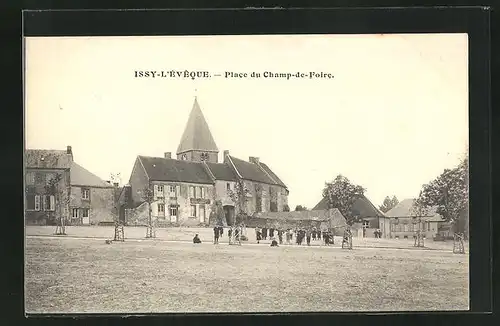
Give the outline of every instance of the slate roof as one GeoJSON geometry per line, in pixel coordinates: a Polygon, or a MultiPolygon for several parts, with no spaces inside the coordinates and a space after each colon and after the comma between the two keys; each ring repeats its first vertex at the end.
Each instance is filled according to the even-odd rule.
{"type": "Polygon", "coordinates": [[[94,174],[90,172],[78,164],[73,161],[71,165],[70,175],[71,185],[78,186],[82,186],[104,188],[115,188],[112,184],[106,182],[94,174]]]}
{"type": "Polygon", "coordinates": [[[177,150],[177,154],[192,150],[200,150],[210,152],[218,152],[218,149],[211,133],[208,125],[198,103],[196,97],[184,131],[177,150]]]}
{"type": "MultiPolygon", "coordinates": [[[[411,217],[412,215],[412,209],[415,202],[415,199],[411,198],[403,200],[390,210],[385,213],[386,216],[391,217],[411,217]]],[[[436,213],[437,207],[431,207],[425,215],[427,217],[432,217],[436,215],[440,215],[436,213]]],[[[437,218],[436,217],[436,221],[438,221],[442,218],[441,217],[437,218]]]]}
{"type": "Polygon", "coordinates": [[[188,182],[192,183],[213,184],[213,181],[201,163],[188,161],[184,160],[168,159],[157,157],[138,156],[138,158],[144,167],[147,174],[151,180],[158,181],[188,182]]]}
{"type": "Polygon", "coordinates": [[[308,224],[311,222],[315,222],[319,223],[330,222],[328,227],[341,227],[346,225],[345,219],[338,209],[332,209],[331,212],[324,210],[293,211],[289,212],[272,212],[256,213],[248,220],[248,224],[254,226],[268,226],[279,225],[287,227],[291,227],[308,224]]]}
{"type": "Polygon", "coordinates": [[[266,164],[259,162],[260,166],[274,179],[272,180],[275,180],[277,184],[281,185],[281,186],[286,188],[286,186],[282,180],[269,168],[266,164]]]}
{"type": "MultiPolygon", "coordinates": [[[[236,169],[239,173],[243,179],[260,182],[273,185],[279,185],[285,187],[287,187],[276,177],[276,181],[272,178],[265,172],[257,164],[248,162],[237,158],[232,156],[229,156],[236,169]]],[[[267,170],[271,172],[271,176],[276,176],[267,166],[267,170]]],[[[258,163],[262,166],[263,166],[263,163],[258,163]]]]}
{"type": "Polygon", "coordinates": [[[55,150],[33,149],[25,149],[25,166],[28,168],[39,168],[62,169],[70,169],[72,160],[72,155],[67,153],[66,150],[55,150]]]}
{"type": "MultiPolygon", "coordinates": [[[[362,195],[355,202],[353,206],[353,211],[357,212],[361,218],[380,217],[387,216],[377,208],[370,202],[366,196],[362,195]]],[[[328,202],[326,198],[322,198],[320,202],[312,210],[323,210],[328,209],[328,202]]]]}
{"type": "Polygon", "coordinates": [[[233,170],[229,165],[222,163],[208,163],[209,162],[206,163],[209,169],[217,180],[233,181],[237,181],[237,177],[233,170]]]}

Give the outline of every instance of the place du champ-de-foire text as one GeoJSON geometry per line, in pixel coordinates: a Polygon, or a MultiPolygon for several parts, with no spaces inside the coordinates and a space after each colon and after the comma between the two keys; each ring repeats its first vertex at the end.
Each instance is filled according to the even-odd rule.
{"type": "Polygon", "coordinates": [[[172,70],[134,70],[134,78],[167,78],[190,79],[207,79],[214,78],[237,79],[245,79],[243,78],[254,79],[260,78],[269,79],[284,79],[288,80],[293,79],[334,79],[334,74],[327,72],[322,72],[312,71],[306,72],[302,71],[290,72],[273,72],[269,71],[255,72],[245,72],[227,71],[220,73],[212,73],[208,71],[172,70]]]}

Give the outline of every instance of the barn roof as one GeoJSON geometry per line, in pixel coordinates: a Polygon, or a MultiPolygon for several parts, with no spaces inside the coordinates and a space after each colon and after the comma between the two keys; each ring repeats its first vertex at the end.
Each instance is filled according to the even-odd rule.
{"type": "MultiPolygon", "coordinates": [[[[370,200],[366,196],[362,195],[353,203],[353,210],[358,214],[360,218],[383,217],[386,215],[372,204],[370,200]]],[[[328,209],[328,201],[325,197],[312,209],[315,210],[328,209]]]]}
{"type": "Polygon", "coordinates": [[[242,179],[247,180],[259,182],[272,185],[278,185],[286,188],[286,186],[276,175],[268,166],[263,163],[259,162],[259,163],[248,162],[235,157],[227,155],[231,163],[233,164],[236,171],[241,177],[242,179]]]}
{"type": "Polygon", "coordinates": [[[90,172],[78,164],[72,161],[70,173],[70,177],[71,185],[79,186],[83,186],[103,188],[112,188],[114,187],[111,183],[106,182],[94,174],[90,172]]]}
{"type": "MultiPolygon", "coordinates": [[[[416,199],[412,198],[408,198],[410,199],[405,199],[400,202],[394,207],[384,214],[389,217],[410,217],[414,216],[413,211],[414,206],[416,199]]],[[[435,206],[429,208],[429,209],[424,216],[429,218],[427,221],[433,220],[438,221],[442,220],[441,216],[437,212],[437,207],[435,206]],[[437,218],[432,219],[435,215],[437,218]]]]}

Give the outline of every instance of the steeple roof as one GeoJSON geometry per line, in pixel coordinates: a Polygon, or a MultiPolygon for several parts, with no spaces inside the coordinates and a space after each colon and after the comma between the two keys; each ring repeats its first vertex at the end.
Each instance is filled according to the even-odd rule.
{"type": "Polygon", "coordinates": [[[178,154],[192,150],[197,150],[211,152],[218,152],[218,149],[213,138],[208,125],[198,103],[197,98],[195,98],[194,103],[179,145],[177,151],[178,154]]]}

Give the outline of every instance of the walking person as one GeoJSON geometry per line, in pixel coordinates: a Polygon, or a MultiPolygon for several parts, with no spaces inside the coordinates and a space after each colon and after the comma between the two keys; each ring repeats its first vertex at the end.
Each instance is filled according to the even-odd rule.
{"type": "Polygon", "coordinates": [[[278,229],[277,234],[278,232],[279,244],[281,245],[283,241],[283,231],[280,229],[278,229]]]}
{"type": "Polygon", "coordinates": [[[216,226],[213,228],[214,234],[214,244],[218,244],[220,232],[220,230],[218,226],[216,226]]]}
{"type": "Polygon", "coordinates": [[[260,243],[261,237],[261,229],[258,227],[255,228],[256,235],[256,239],[258,244],[260,243]]]}

